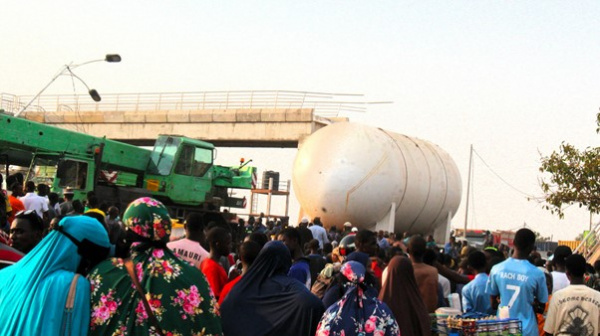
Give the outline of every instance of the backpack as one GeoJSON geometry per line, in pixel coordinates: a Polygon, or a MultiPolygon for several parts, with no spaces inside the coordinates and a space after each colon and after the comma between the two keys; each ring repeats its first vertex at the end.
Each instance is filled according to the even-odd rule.
{"type": "Polygon", "coordinates": [[[339,265],[334,266],[333,264],[327,264],[323,270],[319,273],[316,279],[311,287],[311,292],[320,299],[322,299],[327,290],[331,287],[332,283],[336,280],[335,275],[338,273],[341,266],[339,265]]]}
{"type": "Polygon", "coordinates": [[[330,277],[328,278],[319,274],[317,278],[311,288],[311,293],[312,293],[320,299],[323,299],[323,297],[325,293],[330,286],[334,279],[334,277],[330,277]]]}

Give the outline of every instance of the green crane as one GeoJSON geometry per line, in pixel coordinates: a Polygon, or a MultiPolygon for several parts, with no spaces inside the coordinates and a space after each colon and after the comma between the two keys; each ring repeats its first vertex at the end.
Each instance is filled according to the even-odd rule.
{"type": "Polygon", "coordinates": [[[245,199],[230,197],[230,188],[251,189],[256,178],[256,168],[248,165],[250,161],[231,167],[214,165],[215,147],[210,143],[181,136],[162,135],[158,137],[152,150],[141,148],[121,142],[68,130],[21,118],[17,118],[0,110],[0,163],[28,168],[26,178],[50,184],[51,190],[60,194],[67,188],[73,191],[76,199],[84,199],[88,191],[94,191],[98,198],[120,206],[122,211],[130,201],[143,196],[150,196],[163,202],[170,210],[173,218],[182,218],[189,212],[203,212],[218,213],[221,206],[232,207],[245,207],[245,199]]]}

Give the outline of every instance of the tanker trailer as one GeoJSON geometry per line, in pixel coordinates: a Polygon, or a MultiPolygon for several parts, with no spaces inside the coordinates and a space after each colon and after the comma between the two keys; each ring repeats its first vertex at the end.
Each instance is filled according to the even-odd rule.
{"type": "Polygon", "coordinates": [[[349,221],[355,226],[365,229],[426,234],[435,233],[437,242],[447,239],[450,218],[456,213],[461,197],[461,178],[456,164],[446,152],[430,142],[352,122],[338,122],[320,129],[302,142],[295,158],[292,177],[294,191],[304,213],[313,218],[319,216],[327,228],[334,226],[341,228],[344,222],[349,221]]]}

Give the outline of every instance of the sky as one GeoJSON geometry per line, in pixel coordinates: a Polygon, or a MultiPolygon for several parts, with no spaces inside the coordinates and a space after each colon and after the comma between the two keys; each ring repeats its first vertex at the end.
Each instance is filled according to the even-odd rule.
{"type": "MultiPolygon", "coordinates": [[[[564,141],[581,148],[598,145],[599,136],[595,132],[595,116],[598,111],[600,80],[600,3],[593,1],[278,1],[15,1],[4,1],[0,33],[0,93],[32,95],[38,92],[64,64],[101,58],[108,53],[119,53],[124,60],[117,64],[96,63],[77,69],[77,74],[101,93],[180,92],[254,90],[288,90],[363,94],[366,101],[392,101],[391,105],[370,105],[366,112],[349,112],[342,115],[355,121],[434,142],[454,157],[463,179],[463,200],[452,225],[464,227],[470,144],[485,162],[475,155],[468,228],[513,229],[526,225],[553,239],[572,239],[589,225],[589,214],[573,205],[562,220],[523,195],[541,196],[539,167],[541,155],[548,155],[564,141]]],[[[260,170],[279,170],[283,180],[291,178],[295,149],[219,148],[220,164],[235,163],[240,156],[252,158],[260,170]]],[[[70,79],[59,79],[48,88],[46,94],[68,94],[74,92],[70,79]]],[[[299,209],[293,197],[289,212],[294,221],[299,209]]],[[[86,91],[81,87],[74,88],[79,94],[86,91]]]]}

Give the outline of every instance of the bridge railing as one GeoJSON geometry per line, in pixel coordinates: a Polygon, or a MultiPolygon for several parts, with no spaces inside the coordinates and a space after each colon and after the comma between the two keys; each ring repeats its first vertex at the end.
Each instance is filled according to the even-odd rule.
{"type": "MultiPolygon", "coordinates": [[[[39,97],[28,107],[27,111],[46,112],[79,111],[137,111],[160,110],[198,110],[217,109],[221,110],[236,109],[294,109],[309,108],[314,109],[316,116],[331,117],[338,116],[340,112],[365,112],[367,104],[377,104],[389,102],[367,102],[361,101],[363,94],[347,94],[276,90],[257,90],[255,91],[213,91],[191,92],[145,93],[130,93],[102,94],[102,102],[95,103],[88,95],[43,95],[39,97]]],[[[0,107],[6,111],[15,113],[31,100],[34,96],[20,96],[4,93],[0,93],[0,107]]]]}

